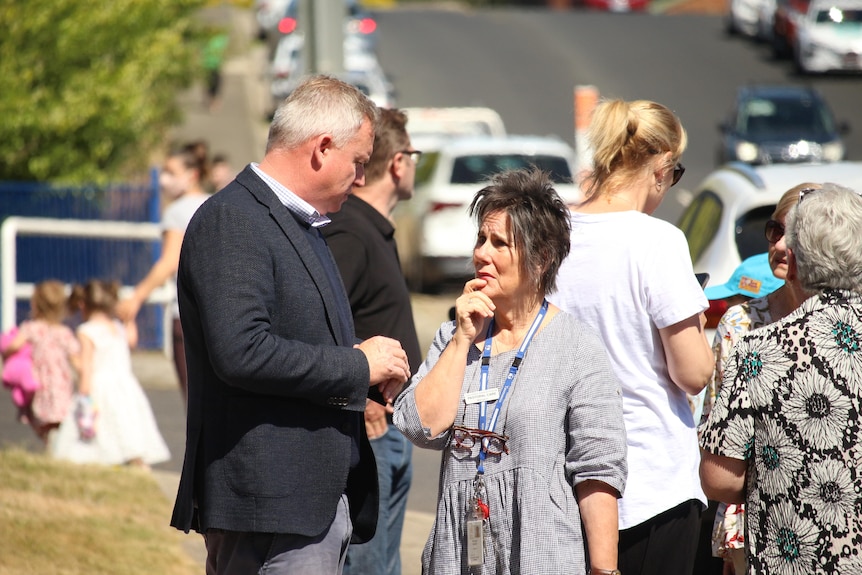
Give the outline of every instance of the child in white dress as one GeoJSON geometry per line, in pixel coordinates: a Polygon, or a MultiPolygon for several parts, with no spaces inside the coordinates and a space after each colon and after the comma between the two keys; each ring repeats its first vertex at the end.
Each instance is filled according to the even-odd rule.
{"type": "Polygon", "coordinates": [[[130,349],[137,344],[137,331],[132,321],[124,325],[114,315],[118,291],[117,284],[91,279],[82,289],[84,322],[78,327],[77,333],[81,346],[81,369],[78,389],[77,408],[70,410],[61,427],[52,451],[55,457],[80,463],[98,463],[110,465],[126,464],[144,467],[168,460],[171,454],[159,430],[149,402],[132,369],[130,349]],[[92,421],[83,422],[81,415],[88,415],[92,421]]]}

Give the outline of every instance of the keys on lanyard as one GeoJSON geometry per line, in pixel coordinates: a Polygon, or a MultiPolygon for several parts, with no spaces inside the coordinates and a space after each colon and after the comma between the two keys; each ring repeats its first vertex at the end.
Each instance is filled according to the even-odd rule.
{"type": "Polygon", "coordinates": [[[473,494],[467,514],[466,526],[468,566],[478,566],[483,564],[484,560],[484,524],[490,515],[489,507],[482,497],[485,491],[484,482],[481,475],[477,475],[473,483],[473,494]]]}

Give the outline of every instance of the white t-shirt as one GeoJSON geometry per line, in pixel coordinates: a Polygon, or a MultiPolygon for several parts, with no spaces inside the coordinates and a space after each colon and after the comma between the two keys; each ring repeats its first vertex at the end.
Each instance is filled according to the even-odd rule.
{"type": "Polygon", "coordinates": [[[676,226],[636,211],[601,214],[572,213],[571,253],[561,266],[557,282],[557,292],[547,297],[550,301],[594,328],[605,343],[614,369],[621,382],[628,451],[628,479],[625,493],[619,501],[620,529],[635,526],[690,499],[707,500],[700,486],[698,468],[700,459],[695,426],[686,393],[670,380],[659,330],[700,313],[708,307],[707,300],[695,278],[685,237],[676,226]]]}
{"type": "MultiPolygon", "coordinates": [[[[192,217],[197,210],[210,196],[209,194],[187,194],[180,197],[168,205],[163,213],[160,225],[163,231],[173,230],[180,231],[184,233],[192,217]]],[[[179,310],[178,303],[175,295],[172,305],[172,313],[174,318],[179,318],[179,310]]],[[[176,287],[176,274],[174,274],[173,282],[172,286],[176,287]]]]}

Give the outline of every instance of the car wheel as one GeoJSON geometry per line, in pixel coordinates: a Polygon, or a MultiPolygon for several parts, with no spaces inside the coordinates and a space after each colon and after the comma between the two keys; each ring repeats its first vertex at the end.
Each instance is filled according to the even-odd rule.
{"type": "Polygon", "coordinates": [[[415,257],[404,263],[403,271],[406,279],[409,290],[414,293],[423,293],[424,284],[423,279],[421,258],[415,257]]]}
{"type": "Polygon", "coordinates": [[[795,49],[793,55],[793,70],[796,75],[804,76],[808,73],[803,62],[798,49],[795,49]]]}
{"type": "Polygon", "coordinates": [[[725,22],[725,33],[729,36],[734,36],[738,34],[738,28],[736,25],[732,11],[727,16],[725,22]]]}
{"type": "Polygon", "coordinates": [[[777,35],[773,35],[771,44],[772,50],[772,55],[774,59],[778,60],[785,59],[788,54],[788,48],[786,40],[782,37],[777,35]]]}
{"type": "Polygon", "coordinates": [[[416,288],[417,292],[434,295],[440,293],[442,285],[442,277],[433,259],[422,257],[416,259],[419,265],[417,270],[416,277],[418,284],[416,288]]]}

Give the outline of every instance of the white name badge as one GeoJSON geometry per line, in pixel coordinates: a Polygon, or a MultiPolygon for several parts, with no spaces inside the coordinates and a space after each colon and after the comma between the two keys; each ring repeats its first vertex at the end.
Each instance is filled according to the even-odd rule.
{"type": "Polygon", "coordinates": [[[492,388],[488,389],[466,393],[464,398],[465,404],[473,404],[485,401],[495,401],[499,398],[500,394],[499,388],[492,388]]]}

